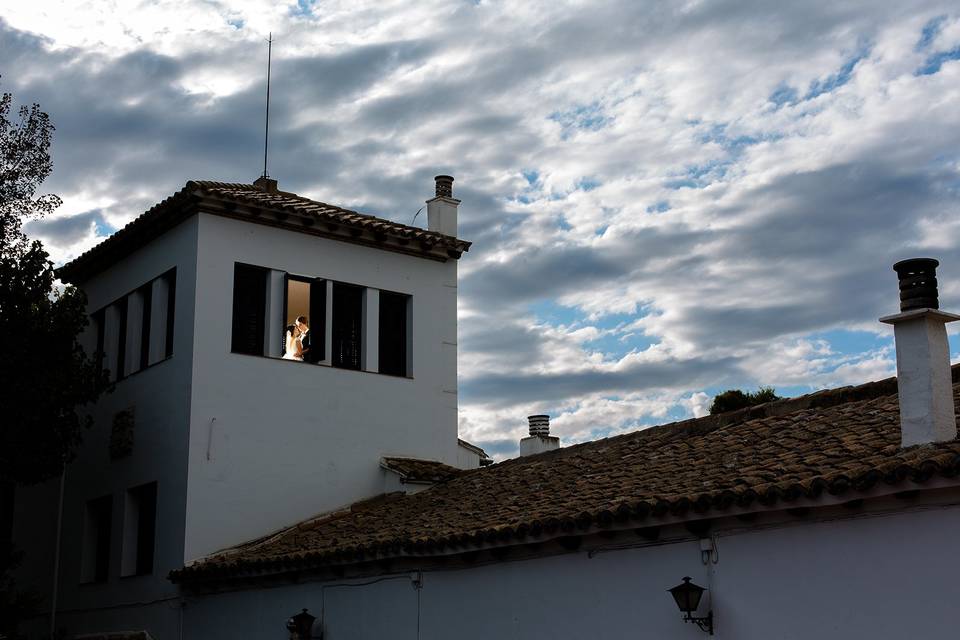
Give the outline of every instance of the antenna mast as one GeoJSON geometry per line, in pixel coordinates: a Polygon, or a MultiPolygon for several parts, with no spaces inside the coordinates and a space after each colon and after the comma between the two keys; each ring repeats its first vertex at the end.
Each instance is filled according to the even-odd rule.
{"type": "Polygon", "coordinates": [[[268,39],[268,62],[266,92],[265,136],[264,145],[264,165],[262,177],[267,179],[269,176],[267,166],[268,143],[269,131],[269,118],[270,96],[270,79],[272,56],[272,32],[270,32],[268,39]]]}

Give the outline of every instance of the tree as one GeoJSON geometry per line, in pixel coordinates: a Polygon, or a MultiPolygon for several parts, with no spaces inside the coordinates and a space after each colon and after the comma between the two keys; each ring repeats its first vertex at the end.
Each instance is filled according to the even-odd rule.
{"type": "Polygon", "coordinates": [[[761,387],[755,392],[744,392],[738,389],[728,390],[721,393],[714,397],[710,410],[710,415],[722,413],[778,400],[783,398],[776,395],[774,387],[761,387]]]}
{"type": "Polygon", "coordinates": [[[31,484],[59,475],[64,464],[72,458],[81,439],[83,429],[91,424],[91,417],[80,415],[80,406],[93,401],[108,387],[97,363],[81,349],[77,338],[87,323],[84,293],[73,287],[57,287],[53,266],[39,241],[29,242],[22,230],[24,219],[48,214],[61,203],[56,195],[37,195],[37,190],[54,167],[49,152],[54,126],[37,104],[21,107],[16,118],[10,119],[12,95],[5,92],[0,99],[0,355],[0,407],[4,408],[0,428],[0,482],[31,484]]]}

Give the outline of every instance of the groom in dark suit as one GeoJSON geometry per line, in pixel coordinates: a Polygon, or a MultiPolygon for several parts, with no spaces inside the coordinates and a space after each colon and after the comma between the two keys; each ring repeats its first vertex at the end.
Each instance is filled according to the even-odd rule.
{"type": "Polygon", "coordinates": [[[304,361],[313,363],[317,362],[314,351],[310,348],[312,343],[312,333],[309,328],[306,316],[301,316],[296,318],[295,324],[301,335],[300,339],[304,361]]]}

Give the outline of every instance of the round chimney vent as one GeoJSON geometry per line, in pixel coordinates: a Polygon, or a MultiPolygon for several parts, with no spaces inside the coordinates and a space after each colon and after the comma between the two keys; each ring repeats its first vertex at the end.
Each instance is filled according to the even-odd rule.
{"type": "Polygon", "coordinates": [[[454,181],[454,177],[447,175],[440,175],[435,176],[436,192],[436,196],[452,197],[452,185],[454,181]]]}
{"type": "Polygon", "coordinates": [[[549,436],[550,427],[549,426],[549,415],[541,414],[528,416],[529,430],[529,436],[549,436]]]}
{"type": "Polygon", "coordinates": [[[900,297],[900,310],[904,312],[916,309],[930,308],[939,309],[936,269],[939,263],[936,259],[928,258],[914,258],[900,261],[894,264],[893,269],[898,273],[900,297]]]}

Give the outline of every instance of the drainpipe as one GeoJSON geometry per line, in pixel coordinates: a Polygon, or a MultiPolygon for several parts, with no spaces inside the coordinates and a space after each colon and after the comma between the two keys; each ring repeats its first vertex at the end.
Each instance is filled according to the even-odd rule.
{"type": "Polygon", "coordinates": [[[65,482],[66,466],[64,462],[62,469],[60,480],[55,545],[53,576],[51,602],[50,625],[50,639],[55,637],[59,579],[59,569],[61,550],[62,520],[65,482]]]}

